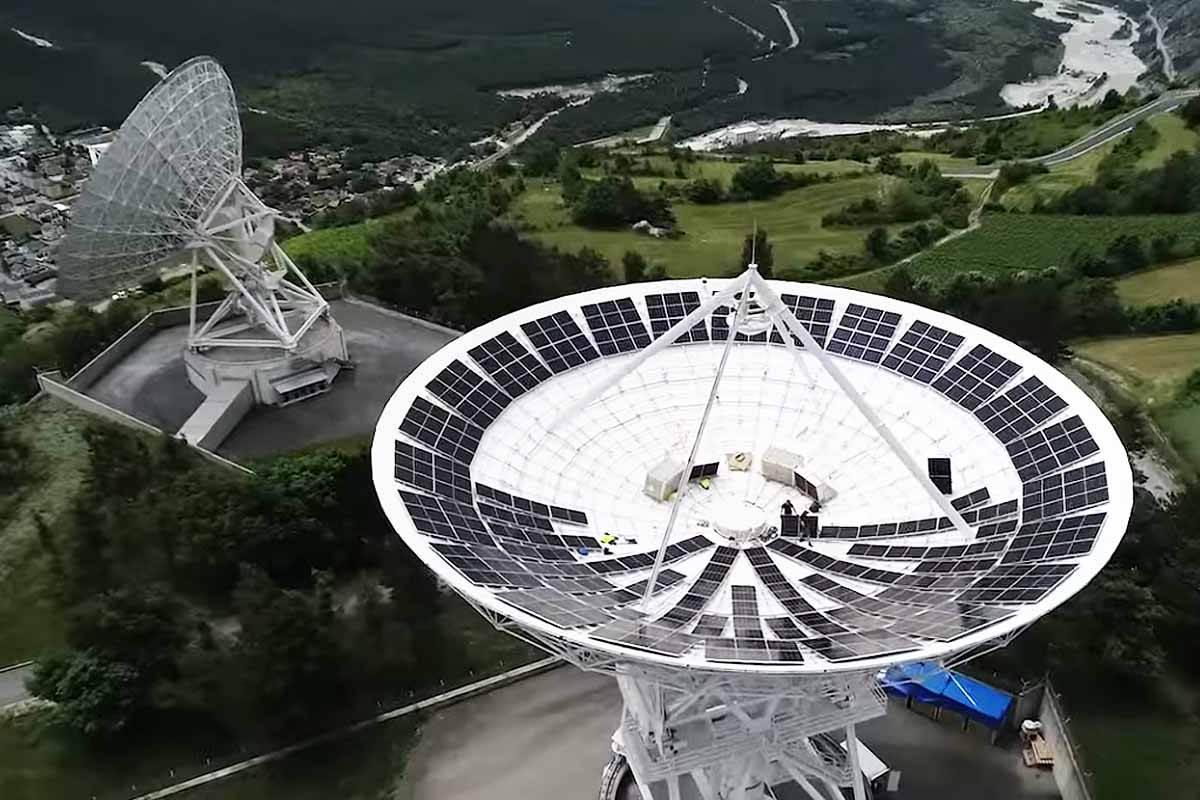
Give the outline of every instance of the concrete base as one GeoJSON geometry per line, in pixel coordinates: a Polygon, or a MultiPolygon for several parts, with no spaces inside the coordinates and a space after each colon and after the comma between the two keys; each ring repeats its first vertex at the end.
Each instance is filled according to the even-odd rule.
{"type": "MultiPolygon", "coordinates": [[[[330,317],[318,321],[304,336],[297,351],[290,354],[273,348],[236,346],[209,348],[203,351],[189,349],[183,354],[189,381],[207,396],[214,396],[226,382],[250,385],[254,403],[262,405],[282,405],[294,399],[279,388],[286,378],[318,369],[324,372],[324,390],[333,380],[349,357],[342,327],[330,317]]],[[[243,328],[235,323],[226,327],[236,330],[229,337],[248,339],[270,338],[265,332],[255,328],[243,328]]]]}

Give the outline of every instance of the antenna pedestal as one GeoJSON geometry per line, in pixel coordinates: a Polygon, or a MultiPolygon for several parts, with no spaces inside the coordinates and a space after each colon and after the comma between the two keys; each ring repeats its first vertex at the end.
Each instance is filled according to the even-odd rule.
{"type": "Polygon", "coordinates": [[[617,680],[625,703],[621,721],[613,737],[614,750],[625,758],[644,800],[755,800],[766,796],[765,787],[793,781],[814,800],[842,798],[841,787],[852,787],[852,797],[861,798],[861,775],[856,783],[854,762],[843,743],[853,741],[853,725],[886,714],[886,700],[872,673],[805,679],[756,675],[684,676],[627,664],[617,667],[617,680]]]}
{"type": "Polygon", "coordinates": [[[191,382],[208,395],[222,382],[250,380],[257,403],[284,404],[326,390],[348,357],[343,331],[332,318],[328,303],[273,238],[276,212],[262,203],[238,177],[232,178],[202,219],[200,236],[192,246],[192,304],[186,361],[191,382]],[[196,284],[201,263],[214,267],[230,288],[225,298],[205,319],[197,305],[196,284]]]}

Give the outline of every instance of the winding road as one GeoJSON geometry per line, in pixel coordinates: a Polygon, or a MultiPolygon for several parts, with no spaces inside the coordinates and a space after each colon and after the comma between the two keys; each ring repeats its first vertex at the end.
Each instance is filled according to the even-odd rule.
{"type": "Polygon", "coordinates": [[[785,49],[790,50],[795,48],[799,45],[800,39],[799,35],[785,7],[778,3],[772,3],[773,7],[777,10],[789,32],[790,42],[785,49]]]}
{"type": "Polygon", "coordinates": [[[25,686],[25,681],[33,675],[33,665],[31,661],[5,668],[0,668],[0,708],[26,700],[30,696],[25,686]]]}
{"type": "MultiPolygon", "coordinates": [[[[1178,90],[1165,93],[1157,99],[1109,122],[1058,151],[1028,160],[1051,167],[1069,162],[1105,145],[1126,134],[1142,121],[1157,115],[1173,111],[1194,97],[1200,96],[1200,90],[1178,90]]],[[[996,164],[976,167],[968,167],[945,173],[948,177],[963,178],[996,178],[999,168],[996,164]]]]}

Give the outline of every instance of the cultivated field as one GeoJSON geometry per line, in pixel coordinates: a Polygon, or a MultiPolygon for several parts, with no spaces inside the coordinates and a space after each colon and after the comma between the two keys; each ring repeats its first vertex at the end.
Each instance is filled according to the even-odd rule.
{"type": "Polygon", "coordinates": [[[1173,215],[1105,217],[1017,214],[987,214],[979,229],[917,257],[912,263],[912,272],[942,281],[960,272],[972,270],[987,273],[999,273],[1064,266],[1071,253],[1080,246],[1092,246],[1103,249],[1119,234],[1137,234],[1145,241],[1159,235],[1175,234],[1187,242],[1200,233],[1200,215],[1173,215]]]}
{"type": "Polygon", "coordinates": [[[1197,258],[1141,272],[1122,278],[1116,285],[1119,296],[1124,303],[1130,305],[1148,305],[1165,303],[1175,299],[1180,299],[1193,302],[1200,301],[1200,258],[1197,258]]]}

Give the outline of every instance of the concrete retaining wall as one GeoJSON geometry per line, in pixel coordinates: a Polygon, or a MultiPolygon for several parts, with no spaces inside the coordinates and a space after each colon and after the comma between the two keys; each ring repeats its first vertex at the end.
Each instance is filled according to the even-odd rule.
{"type": "MultiPolygon", "coordinates": [[[[170,435],[160,429],[70,387],[62,379],[61,373],[56,371],[38,374],[37,378],[40,390],[38,397],[50,396],[67,403],[87,413],[140,432],[152,435],[170,435]]],[[[193,449],[205,458],[221,466],[239,471],[246,474],[255,474],[251,470],[201,446],[191,445],[193,449]]]]}
{"type": "Polygon", "coordinates": [[[61,372],[48,372],[37,375],[37,380],[42,391],[85,412],[138,431],[160,436],[163,432],[158,428],[76,390],[61,380],[61,372]]]}
{"type": "Polygon", "coordinates": [[[1047,683],[1043,695],[1038,717],[1043,726],[1043,734],[1047,743],[1052,749],[1054,757],[1053,776],[1063,800],[1091,800],[1090,785],[1076,755],[1076,749],[1071,739],[1068,725],[1069,721],[1051,685],[1047,683]]]}

